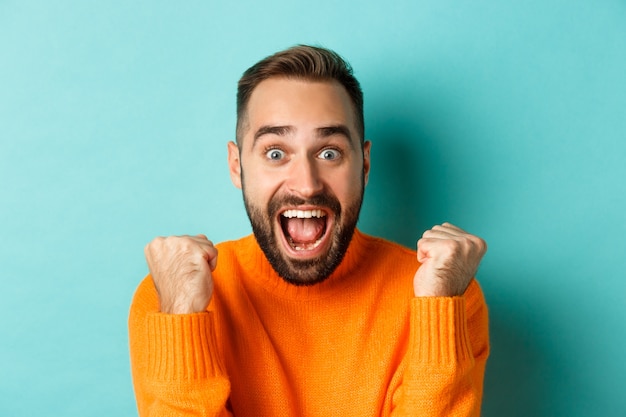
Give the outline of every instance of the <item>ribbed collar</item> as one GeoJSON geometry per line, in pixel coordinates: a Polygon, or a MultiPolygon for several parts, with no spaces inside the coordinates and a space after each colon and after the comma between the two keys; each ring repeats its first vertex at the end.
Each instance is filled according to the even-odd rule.
{"type": "Polygon", "coordinates": [[[343,293],[349,287],[355,284],[358,280],[359,273],[358,269],[362,259],[368,252],[368,246],[371,242],[370,238],[356,229],[343,260],[334,272],[323,282],[308,286],[297,286],[286,282],[276,273],[263,253],[253,235],[248,236],[241,240],[240,251],[237,255],[240,260],[240,266],[245,272],[246,279],[250,280],[252,285],[263,289],[275,297],[305,301],[334,296],[339,292],[343,293]]]}

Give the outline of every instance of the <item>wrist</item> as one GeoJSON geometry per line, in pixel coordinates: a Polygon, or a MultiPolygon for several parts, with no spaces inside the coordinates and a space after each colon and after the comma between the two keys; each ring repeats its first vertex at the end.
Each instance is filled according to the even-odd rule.
{"type": "Polygon", "coordinates": [[[161,303],[160,312],[167,314],[193,314],[202,312],[206,311],[208,306],[208,302],[197,301],[177,300],[179,301],[165,302],[161,303]]]}

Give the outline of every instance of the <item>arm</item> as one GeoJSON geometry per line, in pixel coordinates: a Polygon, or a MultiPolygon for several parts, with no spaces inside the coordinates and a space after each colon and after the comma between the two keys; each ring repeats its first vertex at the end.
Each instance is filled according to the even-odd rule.
{"type": "Polygon", "coordinates": [[[230,384],[217,353],[212,312],[206,312],[191,314],[165,314],[158,311],[158,297],[151,278],[147,278],[141,284],[136,293],[131,307],[129,319],[129,333],[131,368],[139,416],[214,416],[229,415],[224,409],[230,390],[230,384]]]}
{"type": "Polygon", "coordinates": [[[394,396],[394,415],[447,416],[480,416],[485,366],[489,350],[487,310],[483,295],[476,281],[472,279],[486,250],[485,241],[446,222],[426,232],[418,242],[417,258],[421,265],[414,276],[414,288],[415,298],[411,301],[409,342],[400,384],[394,396]]]}
{"type": "Polygon", "coordinates": [[[139,416],[214,416],[231,415],[225,410],[230,391],[229,380],[219,358],[215,334],[213,313],[206,310],[212,295],[212,282],[211,271],[216,265],[217,251],[204,236],[156,239],[146,249],[146,257],[152,274],[140,284],[132,303],[129,320],[129,332],[131,367],[139,416]]]}
{"type": "Polygon", "coordinates": [[[400,385],[394,394],[392,415],[396,417],[414,415],[438,417],[463,416],[479,416],[482,399],[485,367],[489,351],[487,307],[477,282],[473,281],[462,297],[434,297],[414,298],[411,303],[410,332],[409,348],[405,358],[400,385]]]}

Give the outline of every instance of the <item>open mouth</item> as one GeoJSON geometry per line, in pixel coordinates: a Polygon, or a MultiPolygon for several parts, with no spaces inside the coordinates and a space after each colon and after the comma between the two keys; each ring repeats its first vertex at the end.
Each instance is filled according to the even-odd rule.
{"type": "Polygon", "coordinates": [[[328,223],[328,217],[326,212],[321,209],[310,209],[306,210],[296,209],[289,209],[282,212],[279,217],[281,227],[285,240],[291,249],[298,252],[313,251],[319,247],[325,239],[327,233],[328,223]]]}

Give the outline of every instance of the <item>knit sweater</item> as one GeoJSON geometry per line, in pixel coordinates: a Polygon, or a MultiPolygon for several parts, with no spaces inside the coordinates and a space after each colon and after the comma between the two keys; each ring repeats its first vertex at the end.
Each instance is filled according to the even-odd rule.
{"type": "Polygon", "coordinates": [[[217,267],[213,273],[214,292],[212,301],[206,312],[184,315],[159,314],[159,300],[150,275],[139,286],[132,303],[129,321],[131,366],[139,414],[143,416],[378,416],[479,416],[486,359],[489,351],[487,311],[482,292],[474,279],[462,297],[414,297],[413,278],[418,265],[415,252],[393,243],[366,235],[357,230],[342,263],[326,281],[310,286],[297,286],[286,283],[273,270],[253,236],[220,244],[217,267]]]}

